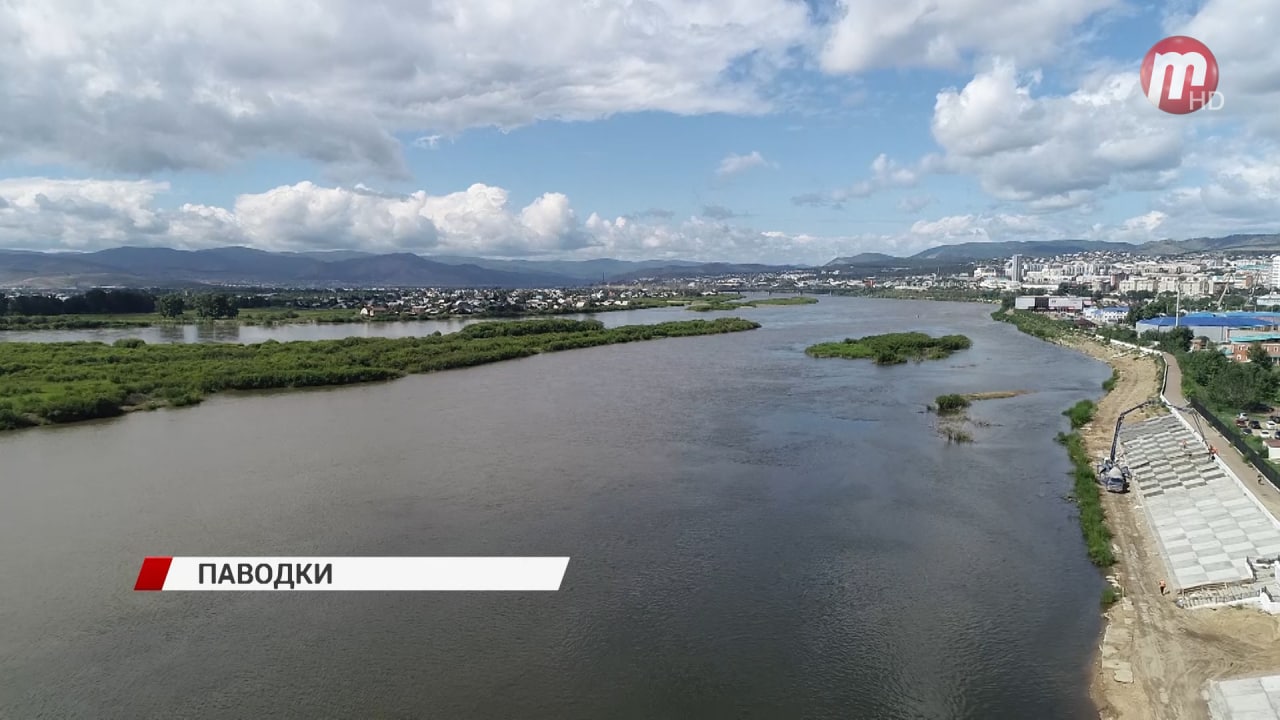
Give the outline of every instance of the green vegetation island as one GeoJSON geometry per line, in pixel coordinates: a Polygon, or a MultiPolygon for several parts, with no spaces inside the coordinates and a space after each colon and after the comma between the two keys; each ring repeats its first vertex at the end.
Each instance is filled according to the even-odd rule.
{"type": "Polygon", "coordinates": [[[709,298],[705,300],[692,302],[688,306],[689,310],[701,312],[732,310],[749,307],[807,305],[819,302],[817,298],[806,296],[795,296],[759,299],[739,302],[730,302],[744,296],[729,296],[722,295],[709,298]]]}
{"type": "Polygon", "coordinates": [[[207,395],[221,391],[341,385],[395,379],[406,375],[479,365],[563,350],[663,338],[740,332],[760,328],[758,323],[738,318],[720,318],[607,328],[597,320],[546,319],[477,323],[454,333],[412,338],[350,338],[324,341],[268,342],[257,344],[147,344],[138,339],[122,339],[110,345],[97,342],[41,343],[0,343],[0,430],[116,416],[129,411],[196,404],[207,395]]]}
{"type": "MultiPolygon", "coordinates": [[[[460,311],[448,310],[450,299],[434,298],[435,306],[412,309],[403,305],[397,310],[380,304],[379,293],[371,291],[329,292],[296,290],[261,292],[173,292],[156,294],[142,290],[120,289],[95,289],[63,299],[49,295],[19,295],[7,298],[0,292],[0,331],[24,331],[123,328],[181,325],[193,323],[227,325],[335,324],[433,321],[463,318],[531,318],[709,304],[716,310],[752,306],[728,304],[743,295],[661,291],[658,296],[630,295],[621,299],[598,300],[584,290],[567,293],[574,301],[556,305],[522,302],[536,298],[537,291],[462,291],[467,307],[460,311]],[[347,307],[310,307],[319,304],[331,305],[341,302],[347,307]],[[362,314],[360,306],[372,306],[375,312],[362,314]]],[[[768,304],[799,304],[788,298],[789,302],[772,302],[768,304]]]]}
{"type": "Polygon", "coordinates": [[[842,341],[815,344],[806,349],[806,354],[818,358],[873,359],[876,364],[887,365],[904,363],[910,360],[943,359],[957,351],[971,348],[971,340],[963,335],[948,335],[935,338],[919,331],[865,336],[857,339],[848,338],[842,341]]]}

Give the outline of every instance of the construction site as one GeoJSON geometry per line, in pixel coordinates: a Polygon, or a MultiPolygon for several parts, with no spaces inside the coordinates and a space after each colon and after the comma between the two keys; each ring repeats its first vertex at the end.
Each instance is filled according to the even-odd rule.
{"type": "Polygon", "coordinates": [[[1100,460],[1099,477],[1120,563],[1109,580],[1123,592],[1120,601],[1108,611],[1094,693],[1103,718],[1210,718],[1214,720],[1280,720],[1280,597],[1276,568],[1280,558],[1280,491],[1238,457],[1222,437],[1182,400],[1176,362],[1169,358],[1170,377],[1164,378],[1156,358],[1101,345],[1080,349],[1114,366],[1123,381],[1103,402],[1085,441],[1100,460]]]}

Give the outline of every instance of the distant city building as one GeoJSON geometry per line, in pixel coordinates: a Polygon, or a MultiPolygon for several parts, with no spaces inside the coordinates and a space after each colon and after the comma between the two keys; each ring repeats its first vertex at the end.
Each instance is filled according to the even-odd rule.
{"type": "Polygon", "coordinates": [[[1022,255],[1018,254],[1014,254],[1011,259],[1009,278],[1015,282],[1023,282],[1023,270],[1022,255]]]}
{"type": "Polygon", "coordinates": [[[1123,323],[1127,318],[1130,308],[1126,306],[1110,306],[1108,307],[1101,307],[1087,308],[1082,313],[1084,317],[1098,324],[1116,324],[1123,323]]]}
{"type": "Polygon", "coordinates": [[[1064,296],[1038,295],[1020,296],[1015,299],[1015,309],[1048,312],[1062,312],[1079,313],[1093,304],[1092,298],[1064,296]]]}
{"type": "Polygon", "coordinates": [[[1280,289],[1280,254],[1272,257],[1270,277],[1270,287],[1274,289],[1280,289]]]}

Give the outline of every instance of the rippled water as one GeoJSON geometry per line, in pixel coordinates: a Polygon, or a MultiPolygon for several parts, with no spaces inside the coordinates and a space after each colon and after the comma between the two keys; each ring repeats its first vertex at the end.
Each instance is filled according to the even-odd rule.
{"type": "Polygon", "coordinates": [[[1105,367],[988,320],[988,306],[827,298],[817,305],[741,311],[765,327],[746,333],[593,348],[361,387],[219,397],[193,408],[0,435],[0,718],[333,717],[546,718],[1084,718],[1092,712],[1084,691],[1098,628],[1099,574],[1087,563],[1068,493],[1068,463],[1051,437],[1066,426],[1060,411],[1080,398],[1099,396],[1105,367]],[[380,555],[563,554],[573,556],[561,592],[546,594],[132,593],[138,564],[145,555],[380,555]],[[947,360],[887,368],[802,355],[809,343],[896,329],[966,333],[975,346],[947,360]],[[932,431],[922,406],[940,393],[1034,388],[1035,394],[975,404],[976,443],[950,447],[932,431]]]}

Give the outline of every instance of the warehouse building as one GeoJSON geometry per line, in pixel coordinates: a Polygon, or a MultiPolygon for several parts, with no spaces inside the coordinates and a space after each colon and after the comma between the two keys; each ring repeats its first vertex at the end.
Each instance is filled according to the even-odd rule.
{"type": "Polygon", "coordinates": [[[1041,295],[1017,296],[1014,306],[1016,310],[1023,310],[1049,312],[1079,313],[1094,304],[1092,298],[1084,297],[1041,295]]]}
{"type": "Polygon", "coordinates": [[[1149,331],[1165,332],[1179,326],[1189,327],[1194,337],[1206,337],[1214,343],[1227,343],[1231,331],[1245,331],[1260,332],[1280,330],[1279,319],[1251,313],[1190,313],[1178,318],[1166,316],[1147,319],[1136,323],[1135,330],[1140,335],[1149,331]]]}

